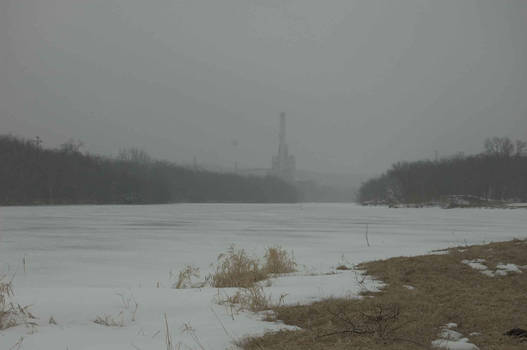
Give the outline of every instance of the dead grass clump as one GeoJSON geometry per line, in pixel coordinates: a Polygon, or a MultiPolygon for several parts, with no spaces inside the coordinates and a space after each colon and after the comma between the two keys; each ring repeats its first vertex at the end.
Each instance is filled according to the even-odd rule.
{"type": "Polygon", "coordinates": [[[0,306],[5,307],[8,303],[8,298],[9,298],[14,295],[11,281],[7,282],[3,282],[3,277],[0,276],[0,306]]]}
{"type": "Polygon", "coordinates": [[[457,323],[457,330],[481,349],[499,349],[516,350],[525,349],[525,342],[520,339],[503,335],[509,329],[527,326],[527,241],[516,241],[450,249],[448,254],[395,258],[361,264],[357,267],[385,283],[385,287],[378,293],[364,292],[362,299],[330,299],[308,305],[273,307],[275,318],[289,325],[300,327],[301,331],[285,331],[267,334],[263,337],[248,339],[242,344],[245,350],[276,349],[372,349],[404,350],[431,348],[432,341],[437,339],[442,327],[450,323],[457,323]],[[521,266],[524,272],[492,277],[483,274],[461,262],[466,259],[483,259],[492,268],[501,263],[521,266]]]}
{"type": "Polygon", "coordinates": [[[8,298],[9,298],[13,295],[13,291],[11,282],[4,282],[0,278],[0,330],[15,326],[16,324],[13,319],[13,306],[8,302],[8,298]]]}
{"type": "Polygon", "coordinates": [[[249,257],[244,249],[236,249],[235,246],[231,246],[226,253],[222,254],[218,257],[219,264],[216,270],[209,278],[212,287],[219,288],[226,288],[230,287],[239,288],[248,288],[253,286],[257,282],[267,279],[268,276],[265,270],[261,268],[257,259],[249,257]]]}
{"type": "Polygon", "coordinates": [[[262,286],[256,284],[248,288],[241,288],[233,295],[229,296],[224,299],[219,301],[219,305],[220,304],[236,305],[238,311],[247,310],[247,311],[258,312],[270,309],[272,304],[270,296],[265,295],[264,291],[262,286]]]}
{"type": "Polygon", "coordinates": [[[124,317],[123,312],[120,312],[117,316],[107,315],[105,314],[97,316],[95,320],[93,322],[97,324],[109,327],[124,327],[125,325],[124,317]]]}
{"type": "MultiPolygon", "coordinates": [[[[203,283],[199,283],[197,284],[192,282],[192,278],[200,278],[199,268],[189,265],[187,265],[184,269],[179,272],[175,281],[172,286],[172,288],[179,289],[183,289],[201,287],[203,286],[203,283]]],[[[172,277],[172,272],[171,275],[172,277]]]]}
{"type": "Polygon", "coordinates": [[[286,250],[279,246],[275,246],[273,247],[268,247],[264,256],[265,264],[263,268],[267,273],[274,274],[279,274],[290,273],[296,271],[296,264],[293,253],[289,254],[286,250]]]}
{"type": "Polygon", "coordinates": [[[336,268],[336,270],[341,271],[346,271],[353,270],[353,265],[348,261],[347,260],[343,254],[336,268]]]}
{"type": "Polygon", "coordinates": [[[29,310],[29,306],[24,306],[10,302],[9,300],[14,294],[11,280],[4,283],[4,277],[0,276],[0,330],[14,327],[21,324],[32,327],[37,325],[34,321],[36,318],[29,310]]]}
{"type": "MultiPolygon", "coordinates": [[[[139,305],[132,293],[117,293],[121,300],[122,308],[120,312],[116,315],[104,314],[96,316],[95,320],[92,321],[97,324],[109,327],[125,327],[127,322],[136,322],[136,316],[139,306],[139,305]]],[[[51,325],[51,318],[50,323],[51,325]]]]}

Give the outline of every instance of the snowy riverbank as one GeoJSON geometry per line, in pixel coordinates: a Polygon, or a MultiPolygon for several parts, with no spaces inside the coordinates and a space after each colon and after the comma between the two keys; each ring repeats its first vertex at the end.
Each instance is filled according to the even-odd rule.
{"type": "MultiPolygon", "coordinates": [[[[13,275],[17,303],[32,305],[31,310],[38,318],[38,328],[17,327],[0,332],[0,348],[13,346],[22,336],[25,350],[88,349],[164,349],[163,318],[165,313],[175,340],[191,348],[222,349],[232,346],[232,341],[248,334],[257,334],[282,326],[260,321],[257,315],[238,313],[216,304],[218,290],[212,288],[177,290],[171,288],[170,271],[176,272],[190,264],[200,268],[202,277],[208,274],[218,255],[233,243],[260,257],[266,246],[278,244],[293,251],[302,271],[292,276],[275,279],[264,291],[276,298],[286,294],[285,303],[306,302],[330,296],[356,295],[362,288],[355,273],[347,271],[329,275],[342,260],[350,264],[401,255],[415,255],[451,246],[527,237],[525,212],[517,210],[455,209],[446,211],[436,208],[410,209],[393,209],[378,207],[362,207],[351,204],[301,204],[281,205],[196,204],[190,205],[140,206],[13,207],[0,209],[0,266],[3,272],[13,275]],[[93,323],[94,318],[104,315],[122,319],[124,327],[106,327],[93,323]],[[136,315],[126,301],[133,299],[138,303],[136,315]],[[58,325],[48,324],[51,316],[58,325]],[[365,236],[367,223],[369,248],[365,236]]],[[[220,290],[220,294],[235,290],[220,290]]]]}

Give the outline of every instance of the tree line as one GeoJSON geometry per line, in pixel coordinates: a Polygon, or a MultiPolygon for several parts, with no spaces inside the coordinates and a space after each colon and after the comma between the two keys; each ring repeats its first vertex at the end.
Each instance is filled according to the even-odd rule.
{"type": "Polygon", "coordinates": [[[152,159],[144,151],[133,149],[122,151],[116,158],[112,158],[88,154],[80,151],[82,144],[69,141],[57,148],[51,149],[42,148],[40,138],[30,140],[8,135],[0,135],[0,205],[67,204],[140,204],[190,202],[297,202],[299,195],[295,187],[274,177],[259,177],[213,172],[185,167],[168,162],[152,159]]]}
{"type": "Polygon", "coordinates": [[[389,170],[380,176],[371,179],[362,184],[357,197],[361,204],[422,203],[439,202],[443,196],[462,195],[471,196],[486,200],[494,200],[527,201],[527,143],[520,140],[514,142],[506,137],[495,137],[486,139],[484,145],[484,151],[479,154],[467,156],[461,154],[437,160],[424,160],[412,162],[400,162],[393,164],[389,170]]]}

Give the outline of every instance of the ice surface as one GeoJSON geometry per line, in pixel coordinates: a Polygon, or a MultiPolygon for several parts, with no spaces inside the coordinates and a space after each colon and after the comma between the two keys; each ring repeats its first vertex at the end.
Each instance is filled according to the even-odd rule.
{"type": "MultiPolygon", "coordinates": [[[[437,208],[395,209],[380,207],[362,207],[351,204],[182,204],[178,205],[120,206],[0,207],[0,270],[16,275],[14,281],[16,300],[22,304],[31,304],[40,325],[33,331],[20,326],[0,333],[0,349],[9,348],[23,335],[24,350],[89,349],[163,349],[163,317],[166,313],[176,343],[180,342],[192,348],[199,348],[196,339],[207,349],[224,349],[232,345],[232,340],[250,334],[257,334],[284,326],[262,322],[257,315],[232,313],[228,308],[217,305],[218,290],[210,288],[179,290],[170,289],[169,271],[179,271],[189,264],[200,268],[202,277],[211,271],[210,264],[233,243],[253,254],[262,256],[266,246],[278,244],[293,252],[302,272],[293,276],[275,278],[265,291],[275,299],[286,293],[285,303],[306,302],[330,296],[355,296],[363,288],[375,288],[375,284],[368,280],[361,284],[362,278],[351,270],[332,274],[342,257],[350,264],[402,255],[416,255],[457,245],[473,244],[527,237],[525,212],[518,210],[456,209],[446,211],[437,208]],[[119,328],[108,328],[91,322],[98,316],[105,314],[118,317],[121,312],[126,326],[119,328]],[[131,313],[124,306],[117,293],[134,297],[139,305],[135,322],[131,322],[131,313]],[[369,224],[369,248],[365,239],[366,224],[369,224]],[[183,330],[186,323],[195,331],[193,335],[183,330]],[[48,320],[52,315],[59,325],[49,325],[48,320]]],[[[224,290],[220,293],[232,293],[236,290],[224,290]]]]}

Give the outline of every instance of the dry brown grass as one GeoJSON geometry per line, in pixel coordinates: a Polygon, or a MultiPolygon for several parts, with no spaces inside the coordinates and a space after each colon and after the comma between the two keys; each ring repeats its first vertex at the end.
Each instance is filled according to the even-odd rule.
{"type": "MultiPolygon", "coordinates": [[[[231,287],[238,288],[249,288],[253,287],[255,283],[268,279],[270,274],[281,274],[290,273],[296,271],[296,263],[293,254],[289,254],[286,250],[279,246],[268,247],[264,256],[264,262],[262,266],[259,259],[248,255],[244,249],[237,249],[233,244],[226,252],[219,255],[216,271],[207,278],[213,288],[227,288],[231,287]]],[[[192,274],[192,270],[187,271],[183,271],[183,279],[188,273],[192,274]]]]}
{"type": "Polygon", "coordinates": [[[267,334],[263,337],[246,339],[242,345],[244,349],[390,349],[430,349],[432,340],[437,339],[442,326],[451,322],[459,324],[457,330],[466,336],[481,349],[503,349],[512,350],[527,349],[527,344],[519,339],[503,335],[506,331],[517,327],[527,329],[527,269],[522,273],[512,273],[506,276],[489,277],[462,263],[464,259],[484,259],[491,269],[499,263],[513,263],[519,266],[527,266],[527,241],[516,241],[450,249],[446,255],[430,255],[414,257],[402,257],[362,264],[358,267],[386,283],[386,287],[379,293],[363,293],[367,297],[360,299],[331,299],[308,305],[273,307],[276,319],[300,327],[301,331],[285,331],[267,334]],[[480,335],[469,336],[477,331],[480,335]],[[406,286],[415,287],[411,291],[406,286]]]}
{"type": "Polygon", "coordinates": [[[258,312],[270,309],[272,304],[270,297],[265,294],[262,286],[256,284],[248,288],[241,288],[234,294],[218,300],[219,305],[229,304],[228,305],[236,306],[236,311],[246,310],[254,312],[258,312]]]}
{"type": "Polygon", "coordinates": [[[11,281],[4,282],[5,278],[6,277],[0,276],[0,330],[10,328],[22,324],[31,327],[37,326],[34,320],[37,318],[29,311],[29,306],[21,306],[10,301],[10,298],[14,295],[12,283],[11,281]]]}
{"type": "Polygon", "coordinates": [[[239,288],[248,288],[253,286],[257,282],[267,279],[269,274],[262,268],[260,266],[258,259],[250,257],[245,251],[244,249],[238,249],[234,246],[231,246],[226,253],[221,254],[218,258],[219,263],[216,270],[209,278],[211,285],[216,288],[226,288],[230,287],[239,288]]]}
{"type": "Polygon", "coordinates": [[[3,282],[2,278],[0,278],[0,330],[12,327],[16,325],[16,323],[14,323],[12,314],[13,310],[12,304],[10,304],[8,300],[13,294],[12,282],[3,282]]]}
{"type": "Polygon", "coordinates": [[[265,262],[263,269],[268,273],[273,274],[281,274],[290,273],[296,271],[296,264],[293,253],[290,254],[284,249],[280,246],[267,247],[264,258],[265,262]]]}
{"type": "Polygon", "coordinates": [[[265,294],[264,290],[264,286],[271,286],[271,281],[267,279],[272,275],[283,274],[295,271],[296,265],[293,254],[289,254],[286,250],[279,246],[268,247],[264,256],[262,267],[258,259],[249,257],[243,249],[237,249],[232,245],[226,254],[219,255],[219,264],[215,273],[208,278],[212,286],[217,288],[234,287],[239,287],[238,291],[233,295],[222,297],[218,296],[218,303],[224,305],[229,305],[232,310],[240,311],[243,310],[257,312],[270,309],[272,306],[271,297],[265,294]],[[268,280],[263,284],[258,282],[268,280]]]}

